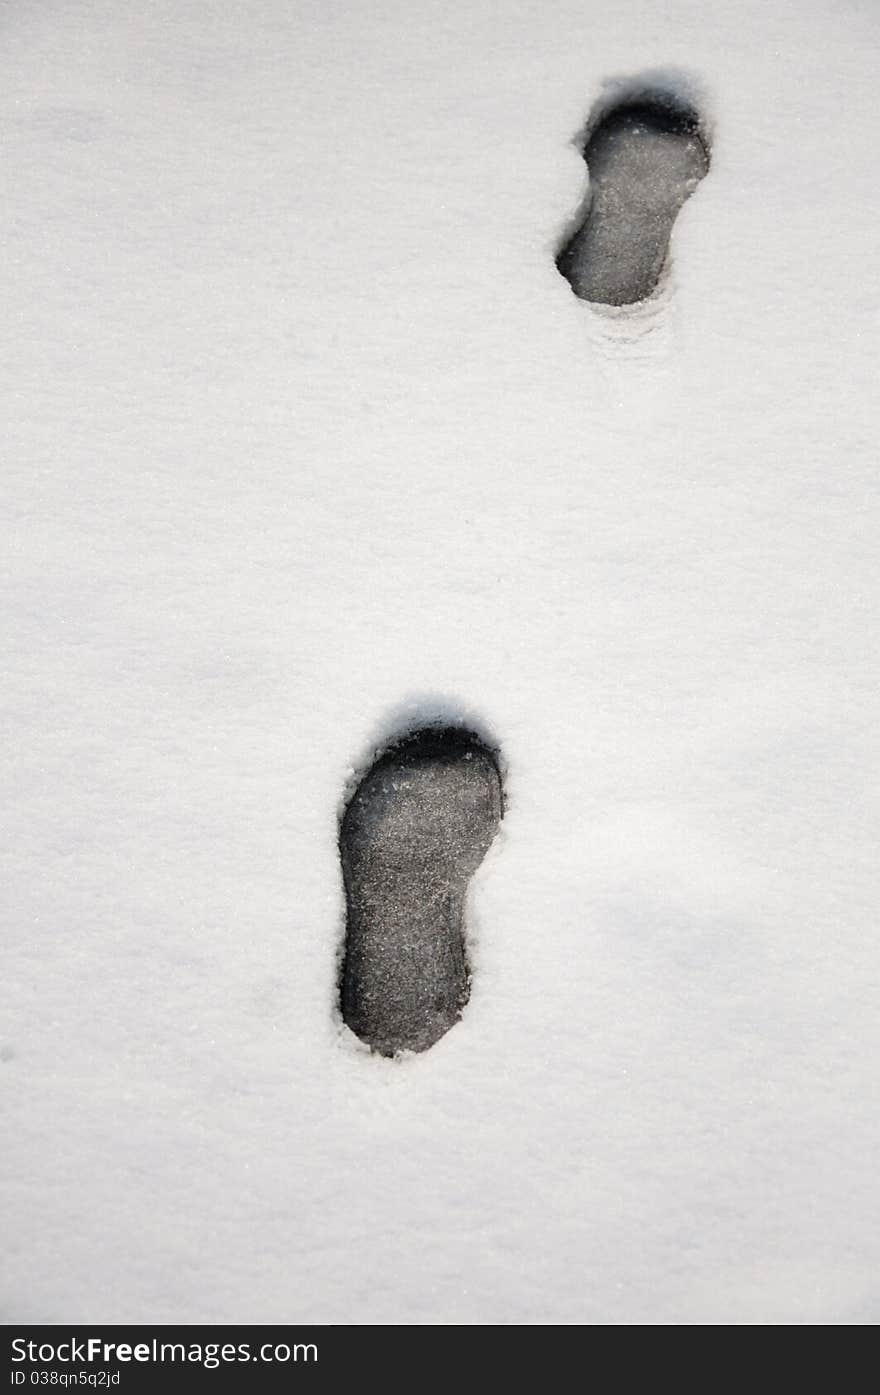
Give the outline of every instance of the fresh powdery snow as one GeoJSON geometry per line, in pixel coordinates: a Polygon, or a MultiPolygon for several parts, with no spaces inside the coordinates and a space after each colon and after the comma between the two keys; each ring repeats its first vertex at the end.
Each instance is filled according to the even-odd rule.
{"type": "Polygon", "coordinates": [[[0,1026],[2,1314],[7,1322],[864,1323],[880,1319],[880,930],[877,913],[878,603],[878,6],[871,0],[666,0],[375,0],[9,0],[0,53],[4,280],[4,926],[0,1026]],[[499,753],[505,817],[470,887],[465,916],[472,981],[462,1019],[425,1053],[381,1056],[343,1025],[338,998],[345,906],[338,845],[340,813],[378,750],[415,727],[440,721],[464,726],[499,753]],[[585,213],[590,117],[659,90],[694,109],[709,147],[709,168],[675,218],[667,270],[643,303],[611,310],[580,300],[554,263],[585,213]]]}

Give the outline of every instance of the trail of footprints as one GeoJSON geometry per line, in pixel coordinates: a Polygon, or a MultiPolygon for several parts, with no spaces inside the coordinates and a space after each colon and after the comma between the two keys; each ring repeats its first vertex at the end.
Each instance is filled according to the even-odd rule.
{"type": "MultiPolygon", "coordinates": [[[[347,905],[347,924],[340,993],[343,1020],[356,1035],[384,1056],[430,1048],[458,1021],[470,995],[464,914],[467,887],[493,840],[504,810],[498,756],[473,733],[461,727],[427,726],[382,751],[351,796],[340,825],[340,851],[347,905]]],[[[709,155],[696,112],[665,94],[628,99],[605,114],[592,131],[583,151],[591,181],[584,218],[559,253],[556,264],[579,298],[598,304],[622,306],[641,302],[654,291],[668,261],[670,237],[680,208],[707,172],[709,155]]]]}

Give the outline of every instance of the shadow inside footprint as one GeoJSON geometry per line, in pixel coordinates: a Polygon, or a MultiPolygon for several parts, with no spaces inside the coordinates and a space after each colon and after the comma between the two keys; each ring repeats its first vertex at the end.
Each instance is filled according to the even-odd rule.
{"type": "Polygon", "coordinates": [[[583,152],[590,176],[589,198],[586,217],[559,253],[556,265],[577,296],[591,302],[617,306],[641,302],[656,286],[666,261],[672,229],[679,210],[709,169],[709,155],[696,112],[665,96],[630,99],[610,111],[591,134],[583,152]]]}
{"type": "Polygon", "coordinates": [[[463,922],[466,888],[492,842],[502,814],[501,778],[494,755],[472,732],[449,728],[426,728],[395,745],[379,757],[353,793],[341,822],[340,849],[347,901],[347,929],[341,991],[342,1017],[355,1034],[385,1056],[401,1050],[424,1051],[456,1023],[470,994],[463,922]]]}

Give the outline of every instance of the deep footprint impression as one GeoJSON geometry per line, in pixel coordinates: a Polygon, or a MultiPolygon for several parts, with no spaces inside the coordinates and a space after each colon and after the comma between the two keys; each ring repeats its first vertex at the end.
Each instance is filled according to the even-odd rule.
{"type": "Polygon", "coordinates": [[[463,920],[467,886],[491,844],[502,815],[502,785],[496,758],[475,734],[460,728],[425,728],[391,747],[378,758],[352,795],[341,824],[340,849],[347,901],[347,927],[341,991],[342,1016],[351,1030],[374,1049],[389,1056],[400,1050],[424,1051],[456,1024],[470,993],[463,920]]]}
{"type": "Polygon", "coordinates": [[[709,153],[695,112],[664,97],[647,97],[625,101],[610,112],[592,133],[583,152],[591,180],[586,218],[557,256],[557,267],[580,299],[619,307],[643,300],[655,289],[666,261],[671,234],[677,213],[709,169],[709,153]]]}

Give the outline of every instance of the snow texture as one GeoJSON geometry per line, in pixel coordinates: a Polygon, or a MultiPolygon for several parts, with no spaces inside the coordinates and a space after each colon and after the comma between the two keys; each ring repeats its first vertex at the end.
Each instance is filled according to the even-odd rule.
{"type": "Polygon", "coordinates": [[[876,65],[880,15],[873,0],[721,3],[278,0],[12,0],[0,55],[4,196],[4,930],[0,1010],[2,1314],[7,1321],[868,1323],[880,1319],[877,616],[878,230],[876,65]],[[461,1022],[425,1054],[392,1061],[370,1052],[340,1023],[337,987],[345,908],[336,839],[345,799],[383,741],[434,718],[479,731],[503,756],[506,817],[468,898],[472,997],[461,1022]],[[694,102],[709,130],[712,168],[676,218],[668,275],[644,305],[613,311],[580,302],[554,264],[587,194],[582,132],[602,103],[659,84],[694,102]]]}

